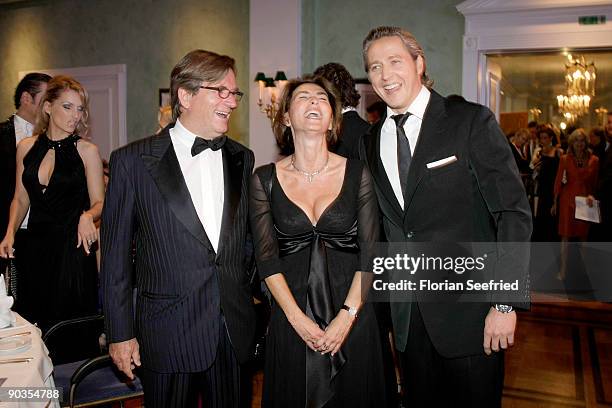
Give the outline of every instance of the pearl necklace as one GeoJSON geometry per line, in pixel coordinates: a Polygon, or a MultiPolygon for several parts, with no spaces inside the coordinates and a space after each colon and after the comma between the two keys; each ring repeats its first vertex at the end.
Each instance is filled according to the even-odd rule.
{"type": "Polygon", "coordinates": [[[295,155],[291,155],[291,165],[295,170],[304,175],[307,179],[309,183],[312,183],[314,177],[326,170],[328,168],[329,160],[329,155],[327,156],[327,160],[322,168],[313,172],[307,172],[298,168],[295,164],[295,155]]]}

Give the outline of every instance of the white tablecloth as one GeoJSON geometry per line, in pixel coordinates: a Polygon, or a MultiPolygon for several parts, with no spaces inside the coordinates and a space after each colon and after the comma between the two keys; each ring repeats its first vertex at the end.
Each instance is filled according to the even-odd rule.
{"type": "MultiPolygon", "coordinates": [[[[53,367],[52,362],[48,355],[48,351],[41,338],[41,333],[39,329],[22,318],[19,314],[15,313],[16,319],[15,327],[0,329],[0,337],[10,336],[12,334],[27,331],[32,333],[28,335],[32,340],[32,344],[30,348],[24,351],[18,353],[7,355],[6,354],[0,355],[0,361],[7,359],[31,357],[34,359],[28,363],[0,364],[0,378],[7,378],[1,386],[3,389],[15,387],[41,387],[54,388],[54,383],[52,375],[53,367]]],[[[17,403],[10,402],[0,402],[0,407],[14,408],[15,407],[24,408],[37,407],[60,407],[58,399],[54,399],[44,402],[35,402],[23,400],[17,403]]]]}

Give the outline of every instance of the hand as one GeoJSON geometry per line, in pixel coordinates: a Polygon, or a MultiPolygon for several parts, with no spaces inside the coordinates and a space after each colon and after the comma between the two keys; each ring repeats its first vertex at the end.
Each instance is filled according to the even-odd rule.
{"type": "Polygon", "coordinates": [[[135,378],[132,370],[141,365],[139,350],[139,345],[136,339],[134,338],[126,341],[115,343],[111,343],[109,346],[109,353],[113,361],[119,370],[124,373],[132,380],[135,378]]]}
{"type": "Polygon", "coordinates": [[[0,244],[0,257],[5,258],[14,258],[14,247],[13,249],[14,241],[14,237],[13,237],[8,234],[0,244]]]}
{"type": "Polygon", "coordinates": [[[89,255],[91,246],[98,240],[98,232],[93,221],[93,217],[89,213],[85,212],[80,216],[77,232],[77,249],[82,245],[87,255],[89,255]]]}
{"type": "Polygon", "coordinates": [[[592,195],[588,195],[586,201],[588,207],[593,207],[594,203],[594,197],[592,195]]]}
{"type": "Polygon", "coordinates": [[[557,206],[556,201],[551,208],[550,211],[550,212],[552,216],[556,216],[557,212],[557,206]]]}
{"type": "Polygon", "coordinates": [[[324,334],[323,330],[321,330],[319,326],[307,316],[301,312],[301,315],[293,319],[289,320],[294,329],[310,349],[317,351],[315,345],[317,342],[324,334]]]}
{"type": "Polygon", "coordinates": [[[315,347],[322,355],[330,352],[332,356],[338,352],[348,336],[349,333],[356,318],[349,315],[348,311],[342,309],[327,327],[322,338],[317,341],[315,347]]]}
{"type": "Polygon", "coordinates": [[[506,349],[514,344],[514,335],[517,317],[515,311],[508,313],[501,313],[492,306],[485,320],[484,337],[483,347],[486,354],[490,355],[492,351],[498,352],[500,349],[506,349]]]}

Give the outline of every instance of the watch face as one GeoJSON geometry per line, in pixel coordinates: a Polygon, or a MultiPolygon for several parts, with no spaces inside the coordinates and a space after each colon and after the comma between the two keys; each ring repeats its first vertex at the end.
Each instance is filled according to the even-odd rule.
{"type": "Polygon", "coordinates": [[[357,315],[357,308],[353,307],[350,307],[346,305],[343,305],[342,309],[346,310],[349,314],[350,316],[354,316],[353,317],[357,315]]]}
{"type": "Polygon", "coordinates": [[[508,313],[512,311],[513,311],[513,307],[509,305],[502,305],[496,304],[498,305],[495,305],[496,310],[502,313],[508,313]]]}

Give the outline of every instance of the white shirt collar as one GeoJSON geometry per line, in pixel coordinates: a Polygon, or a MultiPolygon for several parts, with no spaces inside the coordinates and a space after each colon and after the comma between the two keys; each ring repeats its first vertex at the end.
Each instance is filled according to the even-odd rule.
{"type": "Polygon", "coordinates": [[[343,108],[341,113],[343,114],[351,111],[357,111],[355,107],[348,106],[348,107],[343,108]]]}
{"type": "Polygon", "coordinates": [[[33,124],[21,117],[17,114],[15,112],[14,119],[15,117],[15,121],[25,124],[27,124],[31,126],[35,126],[33,124]]]}
{"type": "MultiPolygon", "coordinates": [[[[403,113],[410,112],[414,116],[422,120],[424,116],[430,97],[431,93],[423,84],[417,96],[407,109],[403,113]]],[[[393,110],[387,106],[387,116],[388,120],[392,116],[396,114],[393,110]]]]}
{"type": "Polygon", "coordinates": [[[14,125],[15,127],[28,128],[33,129],[34,125],[28,121],[16,114],[14,116],[14,125]]]}
{"type": "Polygon", "coordinates": [[[32,136],[34,129],[34,125],[29,122],[16,114],[14,116],[14,122],[15,139],[17,143],[18,143],[25,138],[32,136]]]}
{"type": "Polygon", "coordinates": [[[177,119],[174,127],[172,128],[173,134],[179,142],[185,146],[191,148],[195,140],[198,136],[183,126],[179,119],[177,119]]]}

